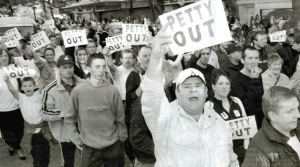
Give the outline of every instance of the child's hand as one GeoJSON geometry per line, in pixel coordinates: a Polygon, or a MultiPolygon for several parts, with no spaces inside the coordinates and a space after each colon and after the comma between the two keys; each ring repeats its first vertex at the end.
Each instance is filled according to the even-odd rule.
{"type": "Polygon", "coordinates": [[[8,75],[6,73],[3,78],[4,81],[8,81],[10,79],[8,75]]]}

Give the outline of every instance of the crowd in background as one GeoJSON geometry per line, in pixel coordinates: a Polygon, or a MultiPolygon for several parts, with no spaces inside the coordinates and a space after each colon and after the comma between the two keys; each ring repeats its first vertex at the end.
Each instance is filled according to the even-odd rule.
{"type": "MultiPolygon", "coordinates": [[[[37,51],[32,51],[29,35],[20,41],[20,47],[8,48],[1,44],[0,55],[0,85],[0,129],[6,142],[10,147],[9,152],[12,156],[17,149],[20,159],[25,159],[27,153],[31,151],[34,167],[48,166],[49,162],[50,142],[55,144],[59,143],[62,151],[62,167],[74,166],[75,149],[83,150],[82,166],[124,166],[124,155],[126,154],[133,166],[154,166],[155,162],[162,166],[168,162],[170,166],[199,166],[197,159],[201,159],[206,166],[220,165],[229,166],[272,166],[277,163],[281,166],[300,166],[299,136],[300,137],[297,121],[299,117],[298,102],[290,103],[294,112],[284,119],[296,118],[296,126],[288,126],[278,122],[278,118],[269,113],[268,104],[264,103],[264,95],[269,97],[265,102],[275,97],[269,90],[290,93],[290,89],[300,97],[300,63],[299,59],[300,47],[300,21],[294,29],[288,26],[289,18],[272,18],[268,21],[258,16],[250,20],[250,25],[240,23],[238,17],[228,17],[228,24],[233,40],[203,49],[197,49],[193,52],[175,55],[169,50],[164,54],[162,62],[162,71],[164,78],[161,95],[168,97],[162,100],[162,108],[158,107],[156,99],[152,97],[145,85],[140,85],[143,80],[150,82],[147,69],[153,66],[152,57],[160,48],[149,45],[137,46],[110,54],[104,39],[122,34],[122,29],[112,28],[111,23],[118,22],[140,24],[144,24],[145,16],[139,18],[114,18],[101,20],[84,20],[79,23],[68,19],[55,19],[56,29],[47,28],[43,30],[44,21],[40,18],[34,32],[45,31],[51,42],[48,46],[37,51]],[[186,122],[175,125],[167,120],[164,129],[153,123],[154,116],[148,113],[149,107],[158,113],[170,102],[172,107],[178,107],[179,116],[181,107],[176,106],[178,96],[183,96],[178,85],[183,85],[182,89],[195,89],[183,83],[194,75],[200,78],[207,88],[207,94],[203,93],[203,101],[196,104],[204,104],[213,112],[203,116],[221,118],[221,122],[215,124],[221,134],[232,136],[222,121],[226,121],[254,115],[259,131],[253,141],[245,140],[234,140],[233,142],[204,131],[200,134],[194,129],[184,126],[195,126],[187,115],[186,122]],[[75,29],[85,30],[88,40],[88,45],[65,48],[60,31],[75,29]],[[37,76],[10,80],[1,67],[12,67],[32,68],[38,72],[37,76]],[[270,42],[268,34],[287,29],[286,42],[270,42]],[[214,143],[196,143],[199,135],[208,135],[214,143]],[[295,145],[288,143],[289,135],[286,131],[296,133],[295,145]],[[190,152],[181,152],[192,147],[198,148],[190,152]],[[174,135],[170,140],[160,137],[174,135]],[[279,141],[283,144],[274,144],[272,139],[279,141]],[[178,132],[171,128],[176,125],[178,132]],[[186,133],[188,128],[194,133],[186,133]]],[[[150,36],[155,39],[162,27],[160,21],[146,18],[150,36]]],[[[176,115],[169,116],[175,122],[183,118],[176,115]]],[[[199,101],[198,97],[190,97],[189,101],[199,101]]],[[[200,83],[196,88],[202,88],[200,83]]],[[[162,116],[169,117],[168,113],[162,116]]],[[[157,91],[156,87],[150,87],[157,91]]],[[[280,97],[285,95],[278,93],[280,97]]]]}

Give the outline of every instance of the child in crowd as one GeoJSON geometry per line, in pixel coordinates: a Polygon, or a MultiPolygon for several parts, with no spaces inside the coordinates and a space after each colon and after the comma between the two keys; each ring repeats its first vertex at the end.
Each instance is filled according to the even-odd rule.
{"type": "MultiPolygon", "coordinates": [[[[34,91],[35,86],[35,82],[33,78],[29,77],[24,77],[21,81],[21,89],[25,94],[19,92],[13,87],[11,83],[8,74],[3,77],[7,84],[9,90],[17,100],[18,100],[22,115],[25,121],[25,128],[26,126],[25,132],[26,136],[23,137],[28,139],[24,144],[30,144],[27,142],[31,142],[31,153],[33,158],[33,166],[48,167],[50,155],[50,148],[49,141],[45,138],[45,134],[42,128],[44,126],[42,118],[40,114],[42,107],[42,99],[39,91],[34,91]]],[[[30,150],[25,150],[29,152],[30,150]]]]}

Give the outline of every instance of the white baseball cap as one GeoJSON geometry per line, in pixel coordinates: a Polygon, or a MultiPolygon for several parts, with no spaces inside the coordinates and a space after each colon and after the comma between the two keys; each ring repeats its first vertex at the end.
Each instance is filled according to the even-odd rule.
{"type": "Polygon", "coordinates": [[[191,77],[198,77],[206,84],[205,78],[203,74],[198,70],[193,68],[190,68],[186,69],[182,71],[178,74],[178,76],[176,80],[176,86],[177,88],[179,84],[181,84],[187,79],[191,77]]]}

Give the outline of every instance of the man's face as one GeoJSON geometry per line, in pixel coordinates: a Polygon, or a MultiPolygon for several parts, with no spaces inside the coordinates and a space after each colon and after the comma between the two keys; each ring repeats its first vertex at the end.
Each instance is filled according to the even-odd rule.
{"type": "Polygon", "coordinates": [[[61,76],[61,77],[66,78],[72,78],[72,77],[74,73],[74,65],[72,64],[63,64],[65,65],[61,65],[59,68],[61,76]]]}
{"type": "Polygon", "coordinates": [[[35,86],[33,82],[34,81],[24,81],[23,83],[22,81],[22,85],[21,88],[27,96],[31,96],[34,92],[34,88],[35,86]]]}
{"type": "Polygon", "coordinates": [[[294,44],[294,40],[295,42],[294,37],[287,37],[287,42],[290,44],[294,44]]]}
{"type": "Polygon", "coordinates": [[[176,90],[176,94],[178,101],[179,105],[188,113],[186,114],[192,115],[196,114],[199,112],[199,108],[203,107],[204,104],[206,99],[207,94],[207,90],[205,85],[203,81],[198,77],[191,77],[187,79],[181,84],[177,86],[179,87],[176,90]]]}
{"type": "Polygon", "coordinates": [[[264,48],[267,44],[267,35],[258,35],[256,39],[256,40],[253,41],[255,46],[259,48],[264,48]]]}
{"type": "MultiPolygon", "coordinates": [[[[253,32],[257,31],[256,25],[255,27],[253,24],[252,30],[253,32]]],[[[253,19],[253,21],[254,21],[254,20],[253,19]]]]}
{"type": "Polygon", "coordinates": [[[103,79],[107,78],[106,77],[106,75],[105,75],[107,70],[106,63],[104,59],[93,59],[91,63],[91,67],[89,69],[92,77],[98,80],[103,79]]]}
{"type": "Polygon", "coordinates": [[[87,52],[84,50],[79,50],[77,53],[77,59],[80,65],[81,64],[86,64],[87,60],[87,52]]]}
{"type": "Polygon", "coordinates": [[[268,67],[271,72],[275,75],[277,75],[281,72],[282,66],[282,64],[280,60],[279,60],[272,62],[268,67]]]}
{"type": "Polygon", "coordinates": [[[298,109],[299,105],[299,103],[296,97],[293,98],[284,100],[283,100],[278,103],[277,111],[273,112],[272,110],[273,117],[269,116],[272,122],[273,127],[275,124],[276,126],[282,128],[280,129],[286,132],[289,132],[297,127],[298,119],[300,118],[300,114],[298,109]]]}
{"type": "Polygon", "coordinates": [[[244,64],[244,68],[248,70],[248,71],[252,71],[253,68],[258,66],[259,60],[259,52],[255,50],[255,51],[250,50],[246,50],[245,54],[245,56],[246,54],[245,59],[241,59],[243,64],[244,64]]]}
{"type": "Polygon", "coordinates": [[[240,51],[236,51],[232,53],[231,52],[231,57],[236,61],[240,61],[241,60],[242,52],[240,51]]]}
{"type": "Polygon", "coordinates": [[[151,49],[149,48],[144,47],[139,51],[138,58],[137,56],[138,60],[142,66],[142,67],[146,68],[143,70],[146,70],[148,66],[151,54],[151,49]]]}
{"type": "Polygon", "coordinates": [[[115,28],[113,32],[114,36],[121,35],[121,30],[117,28],[115,28]]]}
{"type": "Polygon", "coordinates": [[[55,56],[52,50],[47,50],[45,53],[45,60],[50,63],[54,62],[54,58],[55,56]]]}
{"type": "Polygon", "coordinates": [[[127,68],[129,68],[133,66],[134,61],[132,53],[123,53],[123,58],[121,58],[122,65],[127,68]]]}
{"type": "Polygon", "coordinates": [[[208,48],[204,49],[203,49],[201,53],[201,56],[199,60],[201,63],[202,64],[207,65],[210,58],[211,52],[212,51],[208,48]]]}
{"type": "Polygon", "coordinates": [[[50,38],[51,45],[56,46],[57,42],[57,38],[55,37],[51,37],[53,38],[50,38]]]}
{"type": "Polygon", "coordinates": [[[94,42],[88,42],[87,48],[86,48],[89,54],[92,55],[90,54],[95,54],[96,52],[96,46],[94,42]]]}
{"type": "Polygon", "coordinates": [[[32,48],[30,45],[26,45],[26,47],[23,51],[25,55],[29,57],[33,57],[33,53],[32,48]]]}

